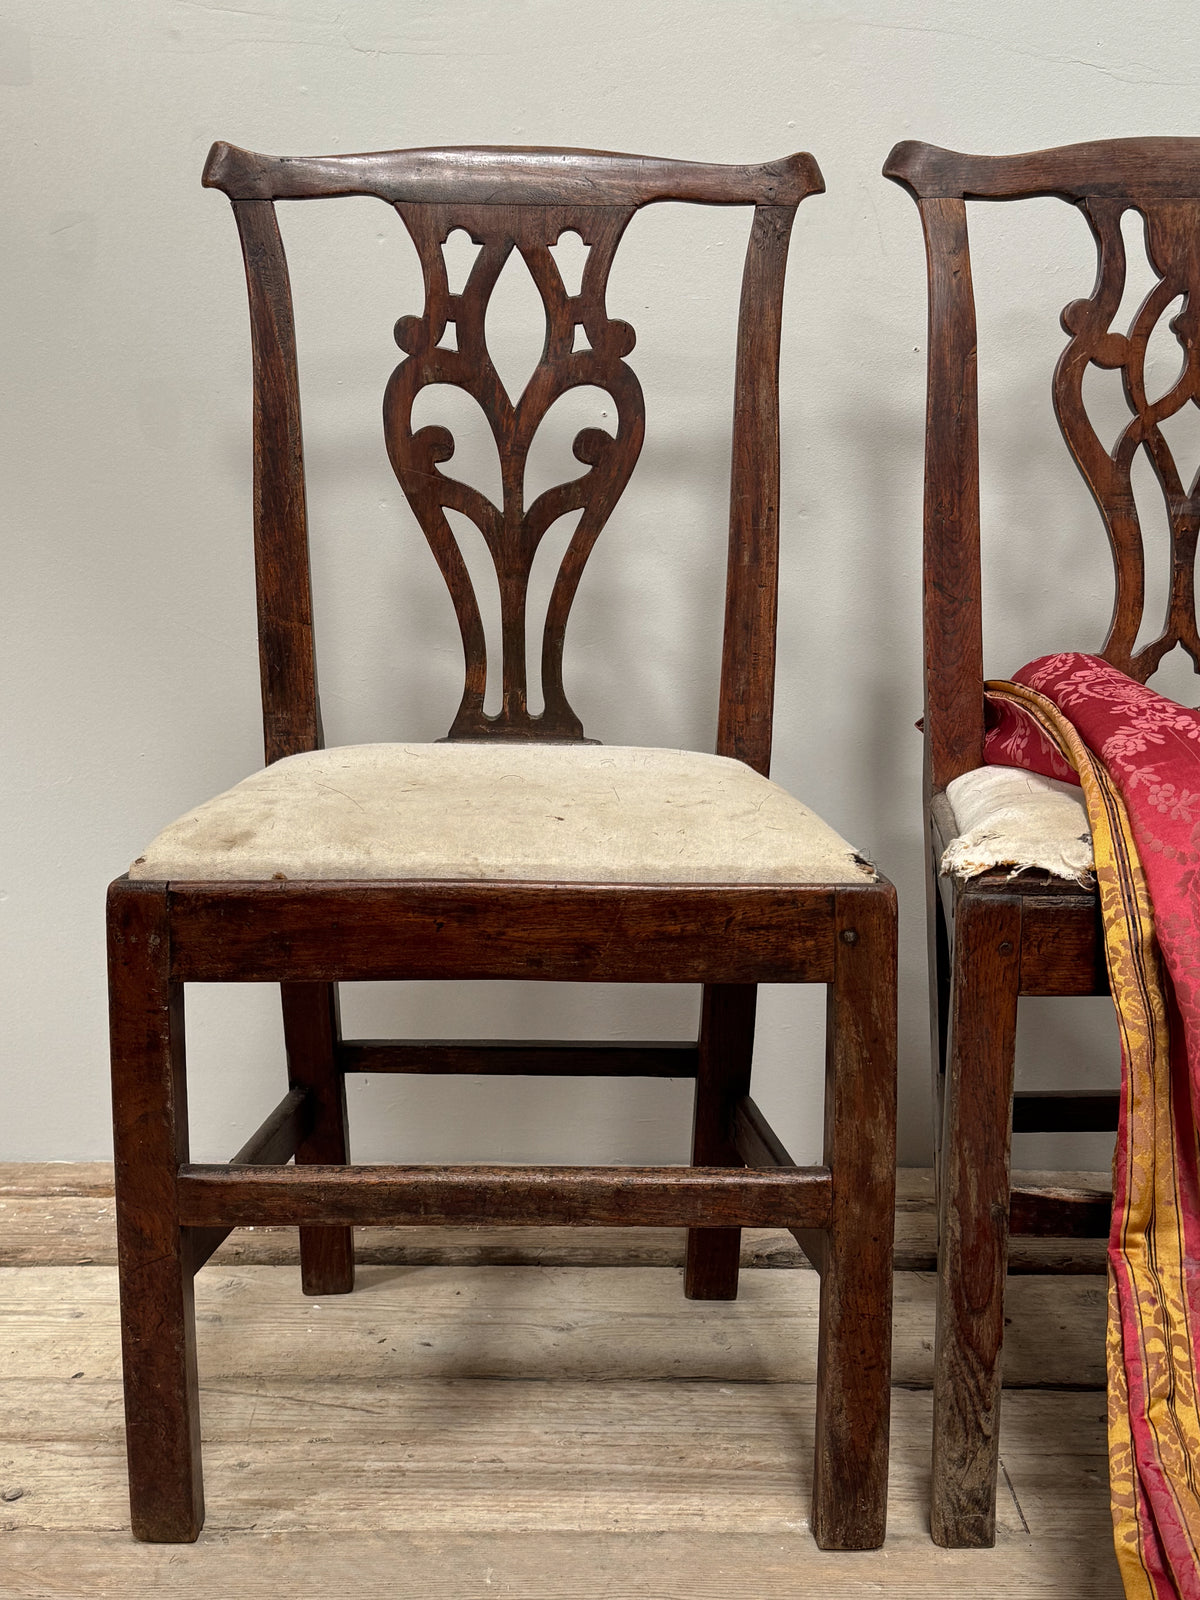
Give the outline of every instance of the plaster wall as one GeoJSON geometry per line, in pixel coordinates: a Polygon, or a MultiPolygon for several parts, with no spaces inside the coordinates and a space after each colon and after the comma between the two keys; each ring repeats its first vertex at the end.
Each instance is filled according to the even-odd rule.
{"type": "MultiPolygon", "coordinates": [[[[3,820],[0,826],[0,1159],[101,1159],[109,1153],[102,911],[105,887],[162,824],[261,764],[250,540],[248,343],[242,270],[227,202],[198,183],[214,137],[275,153],[315,153],[454,143],[564,144],[740,162],[811,148],[829,189],[801,207],[793,244],[783,349],[783,567],[775,774],[880,863],[902,894],[901,1159],[929,1157],[920,787],[919,568],[925,326],[923,254],[915,208],[878,170],[893,141],[909,136],[991,153],[1129,133],[1194,133],[1195,20],[1188,4],[947,0],[668,0],[248,1],[235,7],[192,0],[8,0],[0,24],[0,221],[3,820]]],[[[567,686],[590,732],[606,741],[712,748],[718,663],[733,336],[745,214],[660,206],[635,220],[611,281],[609,308],[639,329],[634,361],[648,396],[648,443],[630,489],[593,555],[568,637],[567,686]]],[[[398,220],[373,201],[281,208],[297,293],[324,706],[329,742],[440,738],[457,704],[462,661],[448,598],[386,461],[378,418],[395,317],[420,307],[416,261],[398,220]]],[[[1001,675],[1043,650],[1098,645],[1110,608],[1109,566],[1098,519],[1053,426],[1048,389],[1061,305],[1090,288],[1094,261],[1083,220],[1059,202],[985,209],[976,224],[988,552],[988,671],[1001,675]]],[[[359,1159],[685,1160],[690,1116],[687,1084],[384,1081],[352,1085],[359,1159]]],[[[683,1036],[695,1026],[696,992],[506,985],[496,992],[385,988],[345,993],[348,1030],[414,1035],[683,1036]]],[[[252,987],[189,996],[194,1153],[224,1158],[280,1094],[283,1056],[274,994],[252,987]]],[[[755,1093],[801,1160],[818,1153],[823,1004],[818,993],[764,993],[755,1093]]],[[[1108,1003],[1043,1002],[1026,1008],[1023,1061],[1075,1082],[1112,1080],[1116,1066],[1108,1003]]],[[[1104,1144],[1023,1140],[1019,1164],[1099,1165],[1104,1144]]],[[[503,286],[519,323],[507,358],[519,367],[539,341],[526,285],[503,286]]]]}

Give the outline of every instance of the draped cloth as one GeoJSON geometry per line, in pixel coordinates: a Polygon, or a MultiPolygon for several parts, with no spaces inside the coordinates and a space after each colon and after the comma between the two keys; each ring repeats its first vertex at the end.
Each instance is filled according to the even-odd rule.
{"type": "Polygon", "coordinates": [[[1108,1441],[1115,1544],[1126,1595],[1137,1600],[1200,1600],[1200,1412],[1196,1363],[1200,1348],[1200,1186],[1197,1135],[1200,1107],[1200,714],[1161,697],[1096,657],[1064,653],[1035,660],[1007,683],[987,684],[991,723],[984,758],[1080,782],[1092,831],[1109,975],[1122,1043],[1122,1087],[1108,1259],[1108,1441]]]}

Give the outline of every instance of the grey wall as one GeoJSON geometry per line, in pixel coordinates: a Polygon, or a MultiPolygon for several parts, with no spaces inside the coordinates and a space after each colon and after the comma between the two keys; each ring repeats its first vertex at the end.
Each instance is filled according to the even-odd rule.
{"type": "MultiPolygon", "coordinates": [[[[103,890],[161,824],[260,765],[250,542],[247,319],[236,238],[225,199],[198,186],[205,150],[216,136],[269,152],[314,153],[445,143],[571,144],[733,162],[814,150],[829,191],[801,207],[793,248],[783,359],[784,557],[775,773],[882,863],[903,897],[902,1155],[920,1163],[929,1153],[919,787],[919,523],[925,319],[922,248],[912,202],[877,174],[892,141],[912,135],[971,150],[1011,151],[1106,135],[1195,132],[1193,8],[1100,3],[778,0],[460,0],[460,4],[253,0],[240,4],[8,0],[0,26],[2,462],[4,771],[0,1158],[102,1158],[108,1151],[102,919],[103,890]]],[[[608,741],[712,747],[734,306],[746,218],[660,206],[635,221],[610,289],[610,309],[637,325],[650,440],[633,483],[588,568],[568,645],[568,685],[591,730],[608,741]]],[[[386,464],[377,416],[396,316],[420,307],[412,249],[386,208],[367,201],[285,209],[301,333],[325,712],[331,742],[441,736],[461,683],[457,635],[435,568],[386,464]]],[[[1108,566],[1096,517],[1054,431],[1047,386],[1061,304],[1091,287],[1091,249],[1080,218],[1052,201],[987,211],[978,230],[989,579],[988,670],[1001,674],[1042,650],[1097,644],[1109,607],[1108,566]]],[[[357,1155],[635,1160],[684,1157],[689,1100],[684,1086],[385,1082],[355,1089],[357,1155]]],[[[532,987],[450,997],[430,987],[345,996],[354,1030],[680,1036],[693,1028],[697,996],[649,988],[597,994],[532,987]]],[[[279,1094],[283,1068],[273,994],[210,990],[189,999],[195,1151],[224,1157],[279,1094]]],[[[820,998],[768,991],[757,1063],[760,1100],[802,1158],[818,1149],[820,998]]],[[[1108,1003],[1053,1003],[1027,1012],[1027,1052],[1071,1080],[1114,1072],[1108,1003]]],[[[1086,1165],[1104,1150],[1027,1141],[1018,1160],[1086,1165]]]]}

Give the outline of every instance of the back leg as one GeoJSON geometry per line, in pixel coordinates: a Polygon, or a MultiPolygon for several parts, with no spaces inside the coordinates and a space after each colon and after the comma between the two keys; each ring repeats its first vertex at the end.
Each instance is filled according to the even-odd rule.
{"type": "MultiPolygon", "coordinates": [[[[699,1040],[699,1055],[695,1099],[692,1165],[741,1167],[743,1163],[730,1141],[734,1107],[749,1093],[757,995],[755,984],[723,984],[704,987],[699,1040]]],[[[697,1299],[731,1300],[737,1297],[741,1228],[689,1229],[685,1277],[685,1295],[697,1299]]]]}
{"type": "MultiPolygon", "coordinates": [[[[308,1088],[313,1109],[312,1130],[295,1155],[296,1164],[345,1165],[349,1159],[345,1083],[336,1061],[336,1048],[340,1033],[337,985],[321,983],[284,983],[280,986],[290,1087],[308,1088]]],[[[319,1296],[351,1292],[354,1285],[353,1229],[348,1226],[300,1228],[301,1283],[304,1294],[319,1296]]]]}

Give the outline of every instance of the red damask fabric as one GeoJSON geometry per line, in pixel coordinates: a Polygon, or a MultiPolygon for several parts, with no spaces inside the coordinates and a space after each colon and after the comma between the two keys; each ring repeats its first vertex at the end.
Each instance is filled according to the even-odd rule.
{"type": "Polygon", "coordinates": [[[1094,656],[1066,654],[1040,658],[1016,674],[1012,685],[994,684],[985,754],[989,762],[1014,765],[1082,783],[1091,821],[1111,983],[1122,1036],[1123,1093],[1114,1169],[1113,1221],[1109,1247],[1109,1420],[1110,1474],[1117,1553],[1127,1594],[1148,1600],[1200,1600],[1200,1151],[1197,1144],[1200,1102],[1200,713],[1165,699],[1094,656]]]}

